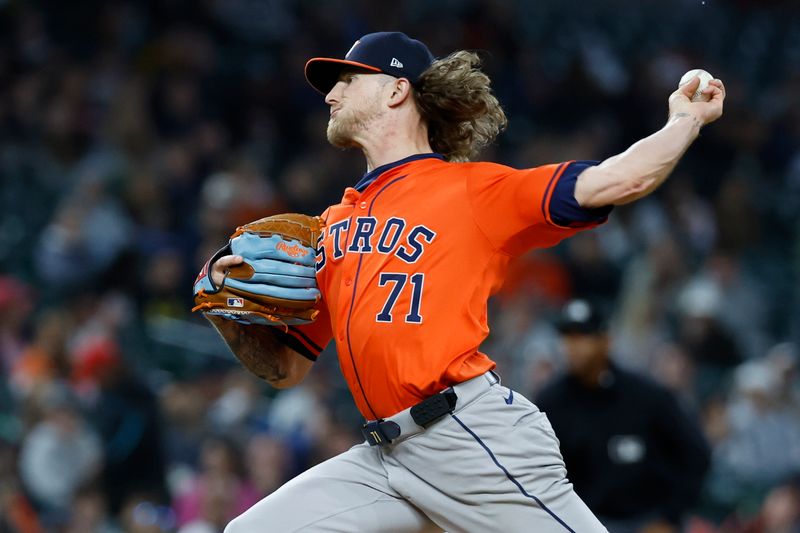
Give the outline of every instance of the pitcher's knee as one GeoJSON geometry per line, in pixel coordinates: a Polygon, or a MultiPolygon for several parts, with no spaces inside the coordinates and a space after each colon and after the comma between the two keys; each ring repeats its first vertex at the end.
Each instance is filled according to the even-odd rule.
{"type": "Polygon", "coordinates": [[[225,531],[222,532],[224,533],[235,533],[242,530],[237,524],[236,526],[236,522],[239,518],[237,517],[230,521],[226,527],[225,525],[225,531]]]}
{"type": "Polygon", "coordinates": [[[280,513],[278,507],[268,499],[265,499],[255,505],[229,522],[223,533],[260,533],[268,531],[272,532],[291,531],[297,530],[296,528],[292,529],[292,525],[286,523],[286,513],[280,513]]]}
{"type": "Polygon", "coordinates": [[[223,533],[246,533],[249,531],[245,525],[241,515],[232,520],[225,528],[223,533]]]}

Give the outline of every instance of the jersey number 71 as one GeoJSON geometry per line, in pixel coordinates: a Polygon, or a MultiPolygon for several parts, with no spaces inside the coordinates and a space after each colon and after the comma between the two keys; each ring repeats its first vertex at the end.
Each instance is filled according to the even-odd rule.
{"type": "Polygon", "coordinates": [[[424,273],[418,273],[410,275],[403,273],[390,273],[384,272],[380,274],[379,283],[381,287],[392,284],[391,290],[382,310],[376,316],[376,321],[387,323],[393,321],[392,312],[399,296],[408,281],[410,281],[412,291],[411,296],[409,313],[405,315],[405,323],[422,323],[422,317],[420,313],[421,301],[424,282],[424,273]]]}

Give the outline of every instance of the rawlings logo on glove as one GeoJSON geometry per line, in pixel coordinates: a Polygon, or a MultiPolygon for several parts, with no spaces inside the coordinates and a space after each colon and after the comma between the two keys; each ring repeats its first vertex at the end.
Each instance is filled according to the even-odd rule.
{"type": "Polygon", "coordinates": [[[296,245],[289,245],[285,242],[280,242],[276,245],[276,249],[285,253],[291,257],[304,257],[311,253],[307,249],[295,244],[296,245]]]}
{"type": "Polygon", "coordinates": [[[285,326],[312,323],[319,312],[317,307],[320,297],[316,282],[315,262],[317,241],[323,225],[320,218],[297,214],[283,214],[264,218],[239,227],[232,235],[228,245],[215,254],[202,269],[194,285],[195,307],[191,310],[219,316],[246,324],[280,325],[285,326]],[[230,268],[220,288],[215,285],[210,275],[212,263],[226,255],[239,255],[244,259],[243,263],[230,268]]]}

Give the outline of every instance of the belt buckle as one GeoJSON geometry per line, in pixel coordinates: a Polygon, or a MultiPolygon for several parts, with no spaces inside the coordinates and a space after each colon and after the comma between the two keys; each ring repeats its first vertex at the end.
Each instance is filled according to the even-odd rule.
{"type": "Polygon", "coordinates": [[[395,422],[379,419],[379,420],[368,422],[362,425],[361,430],[362,434],[368,443],[372,446],[379,445],[383,445],[391,443],[393,439],[397,438],[401,434],[400,426],[395,422]]]}

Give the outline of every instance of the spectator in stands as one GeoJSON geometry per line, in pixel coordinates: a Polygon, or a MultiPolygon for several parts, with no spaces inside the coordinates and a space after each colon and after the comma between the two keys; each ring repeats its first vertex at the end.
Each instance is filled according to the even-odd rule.
{"type": "Polygon", "coordinates": [[[38,533],[42,532],[40,521],[33,506],[20,483],[16,470],[17,448],[9,439],[7,435],[0,434],[0,532],[11,532],[38,533]]]}
{"type": "Polygon", "coordinates": [[[82,416],[76,399],[65,385],[54,382],[44,394],[44,418],[26,436],[22,442],[19,464],[22,481],[41,511],[45,524],[50,526],[64,524],[73,498],[79,487],[95,477],[101,469],[103,460],[101,443],[97,435],[90,428],[82,416]]]}
{"type": "Polygon", "coordinates": [[[248,478],[252,483],[260,498],[269,495],[292,477],[294,472],[295,461],[290,448],[282,439],[266,433],[259,433],[252,436],[248,442],[245,452],[245,459],[248,478]]]}
{"type": "Polygon", "coordinates": [[[105,460],[101,475],[102,488],[112,513],[116,515],[121,509],[123,501],[132,493],[148,493],[166,503],[167,493],[165,482],[166,467],[162,439],[162,423],[155,396],[141,381],[127,364],[116,341],[105,337],[88,337],[73,353],[74,363],[73,378],[79,386],[96,389],[97,393],[90,418],[102,441],[105,460]]]}
{"type": "Polygon", "coordinates": [[[722,407],[718,422],[721,426],[714,450],[714,459],[711,474],[711,487],[715,492],[726,496],[730,503],[759,499],[772,487],[782,483],[788,476],[800,475],[800,405],[794,397],[786,395],[779,368],[773,365],[771,359],[763,358],[744,363],[735,370],[733,388],[727,401],[722,407]]]}
{"type": "Polygon", "coordinates": [[[35,323],[32,341],[24,348],[10,372],[10,383],[15,394],[21,398],[29,397],[37,388],[42,387],[57,379],[67,377],[69,370],[69,364],[65,348],[65,344],[70,332],[71,322],[70,314],[66,309],[51,307],[38,315],[35,323]]]}
{"type": "Polygon", "coordinates": [[[101,488],[92,482],[81,487],[75,493],[69,514],[68,522],[65,529],[65,533],[122,533],[114,524],[110,517],[106,498],[101,488]]]}
{"type": "Polygon", "coordinates": [[[564,308],[557,324],[563,340],[568,371],[543,390],[535,402],[547,415],[561,443],[561,451],[577,493],[613,533],[636,532],[646,527],[669,525],[669,530],[680,531],[682,520],[699,493],[709,461],[709,449],[699,427],[683,410],[671,393],[646,377],[623,369],[612,361],[606,323],[598,308],[585,300],[572,300],[564,308]]]}
{"type": "Polygon", "coordinates": [[[174,506],[178,526],[184,526],[199,521],[206,521],[214,525],[225,524],[257,502],[261,497],[245,476],[241,454],[236,443],[220,436],[213,436],[205,439],[201,449],[199,471],[182,493],[176,495],[174,506]]]}

